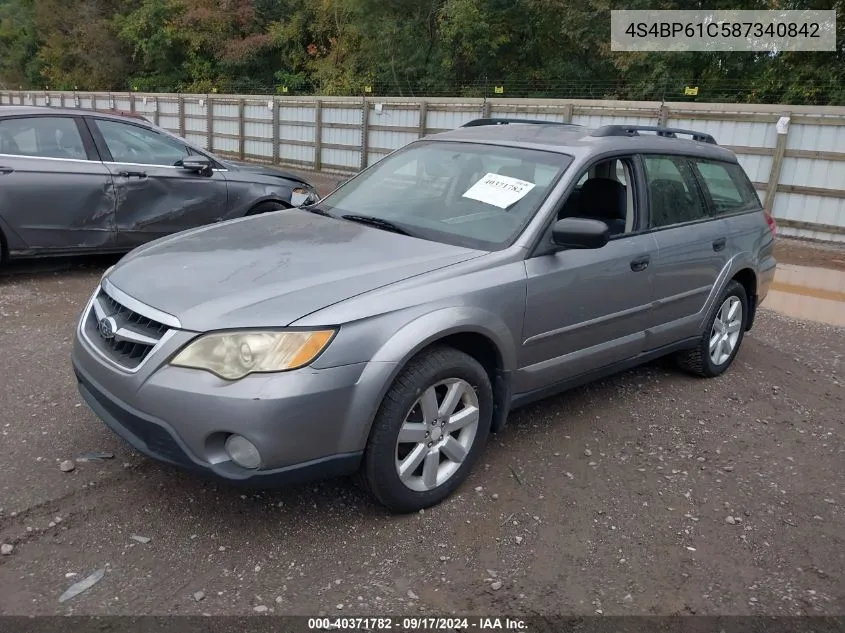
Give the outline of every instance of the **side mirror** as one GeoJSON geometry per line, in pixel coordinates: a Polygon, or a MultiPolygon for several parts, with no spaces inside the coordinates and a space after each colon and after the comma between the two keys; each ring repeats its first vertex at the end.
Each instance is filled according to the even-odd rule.
{"type": "Polygon", "coordinates": [[[203,176],[210,175],[213,171],[211,162],[207,157],[199,155],[191,155],[184,158],[181,163],[182,168],[188,171],[196,172],[203,176]]]}
{"type": "Polygon", "coordinates": [[[610,228],[605,222],[599,220],[586,218],[568,217],[557,221],[552,230],[552,240],[555,245],[568,248],[579,249],[595,249],[603,247],[608,241],[610,237],[610,228]]]}

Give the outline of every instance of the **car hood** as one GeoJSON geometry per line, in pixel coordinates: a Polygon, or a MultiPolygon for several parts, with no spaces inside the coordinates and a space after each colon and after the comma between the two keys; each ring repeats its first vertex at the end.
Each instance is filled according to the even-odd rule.
{"type": "Polygon", "coordinates": [[[265,176],[285,178],[293,181],[307,184],[305,180],[300,176],[286,171],[263,165],[253,164],[228,160],[222,161],[228,168],[233,168],[238,172],[265,176]]]}
{"type": "Polygon", "coordinates": [[[178,318],[185,330],[204,331],[223,328],[285,326],[315,311],[360,294],[415,276],[479,256],[485,252],[410,237],[343,220],[325,217],[299,210],[291,210],[219,223],[158,240],[129,253],[108,275],[108,280],[120,290],[141,302],[178,318]]]}

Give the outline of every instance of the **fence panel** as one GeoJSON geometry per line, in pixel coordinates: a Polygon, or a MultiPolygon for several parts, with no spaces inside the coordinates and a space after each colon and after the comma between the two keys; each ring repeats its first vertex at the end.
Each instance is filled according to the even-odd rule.
{"type": "Polygon", "coordinates": [[[252,95],[196,95],[19,91],[0,91],[0,106],[37,106],[135,111],[161,127],[185,137],[191,143],[226,157],[352,174],[422,136],[453,129],[477,117],[523,118],[575,123],[590,127],[614,124],[663,125],[711,133],[721,145],[734,151],[767,207],[773,211],[783,234],[845,242],[845,107],[780,106],[776,105],[632,102],[576,100],[366,97],[287,97],[252,95]],[[788,126],[778,126],[780,117],[790,117],[788,126]]]}
{"type": "Polygon", "coordinates": [[[184,98],[183,104],[184,138],[193,144],[203,148],[208,149],[208,125],[207,112],[209,107],[206,99],[200,98],[184,98]]]}

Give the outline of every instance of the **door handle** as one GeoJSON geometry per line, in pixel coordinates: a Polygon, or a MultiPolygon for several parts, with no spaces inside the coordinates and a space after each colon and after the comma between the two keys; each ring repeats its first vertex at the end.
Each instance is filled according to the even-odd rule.
{"type": "Polygon", "coordinates": [[[13,168],[4,166],[0,166],[0,175],[11,174],[14,170],[13,168]]]}
{"type": "Polygon", "coordinates": [[[141,178],[146,178],[147,176],[146,172],[134,171],[122,171],[118,173],[118,177],[130,178],[134,177],[141,178]]]}
{"type": "Polygon", "coordinates": [[[631,271],[637,272],[645,270],[648,266],[650,262],[650,256],[646,255],[635,259],[631,261],[630,265],[631,271]]]}

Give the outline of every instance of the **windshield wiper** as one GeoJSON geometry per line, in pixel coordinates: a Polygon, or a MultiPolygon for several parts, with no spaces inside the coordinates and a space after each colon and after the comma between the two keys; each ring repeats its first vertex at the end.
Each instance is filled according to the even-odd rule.
{"type": "Polygon", "coordinates": [[[319,215],[327,217],[335,218],[336,216],[321,208],[315,204],[311,204],[313,205],[301,206],[299,207],[300,209],[319,215]]]}
{"type": "Polygon", "coordinates": [[[385,230],[408,236],[412,236],[410,232],[387,220],[371,216],[350,214],[340,216],[344,219],[368,225],[385,230]]]}

